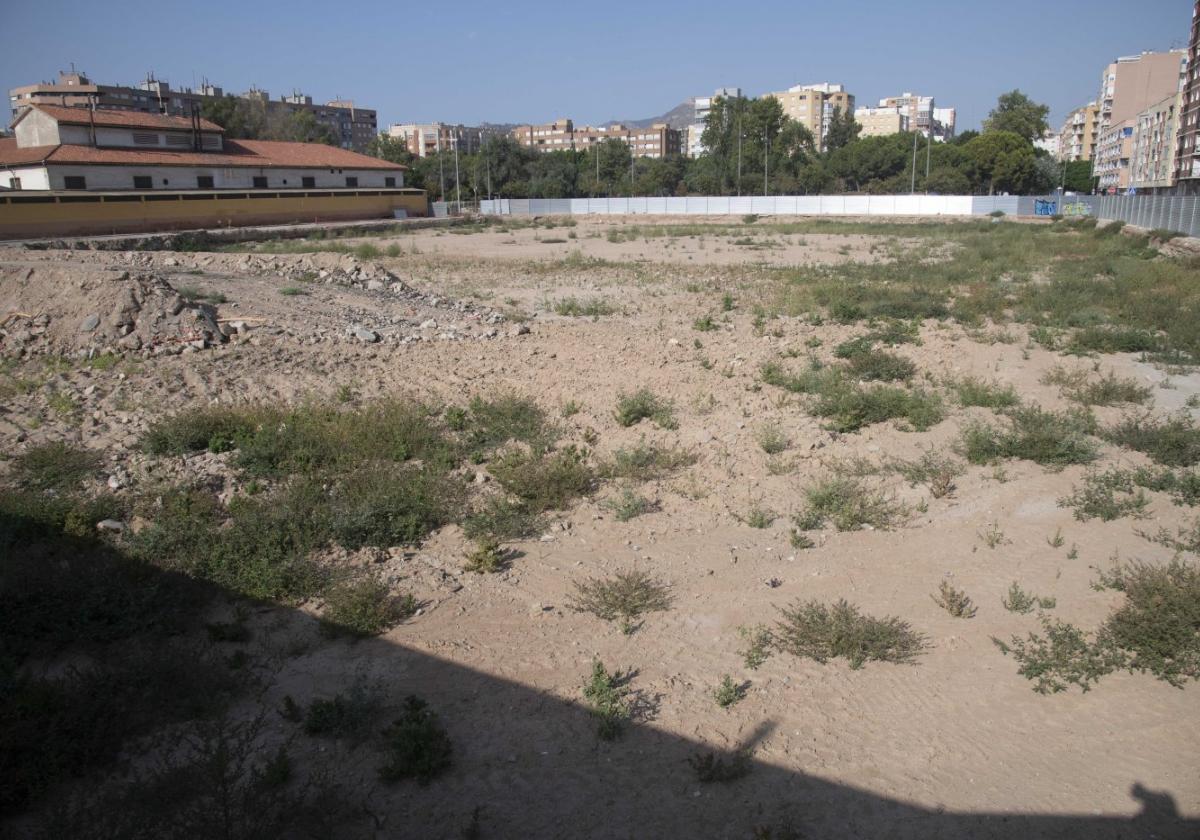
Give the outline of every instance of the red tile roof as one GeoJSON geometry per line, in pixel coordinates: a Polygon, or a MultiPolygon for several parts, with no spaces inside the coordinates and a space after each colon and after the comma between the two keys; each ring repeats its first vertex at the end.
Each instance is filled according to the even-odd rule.
{"type": "Polygon", "coordinates": [[[0,139],[0,167],[36,164],[46,161],[53,164],[157,166],[208,166],[215,167],[353,169],[405,171],[407,167],[351,151],[321,144],[254,140],[225,140],[223,152],[213,152],[134,149],[69,145],[30,147],[20,148],[14,139],[0,139]]]}
{"type": "MultiPolygon", "coordinates": [[[[134,128],[188,130],[193,128],[192,121],[189,117],[165,115],[135,111],[128,111],[100,108],[94,110],[84,107],[59,106],[38,103],[30,105],[30,109],[38,109],[62,124],[134,128]]],[[[224,132],[222,127],[206,119],[200,119],[200,129],[209,132],[224,132]]],[[[14,124],[24,117],[24,113],[14,124]]]]}

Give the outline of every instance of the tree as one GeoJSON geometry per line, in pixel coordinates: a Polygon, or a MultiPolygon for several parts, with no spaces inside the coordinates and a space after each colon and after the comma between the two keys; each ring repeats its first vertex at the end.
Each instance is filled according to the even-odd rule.
{"type": "Polygon", "coordinates": [[[990,194],[997,190],[1011,192],[1020,192],[1022,183],[1033,176],[1035,155],[1033,147],[1025,138],[1012,132],[1002,131],[986,131],[967,143],[964,148],[969,157],[976,187],[990,194]]]}
{"type": "Polygon", "coordinates": [[[971,181],[961,170],[947,166],[931,170],[929,177],[925,180],[924,187],[930,193],[945,195],[962,195],[971,193],[971,181]]]}
{"type": "Polygon", "coordinates": [[[1065,189],[1072,192],[1089,193],[1093,190],[1095,185],[1093,179],[1092,162],[1088,160],[1072,161],[1066,163],[1065,184],[1065,189]]]}
{"type": "Polygon", "coordinates": [[[832,152],[845,146],[857,139],[862,127],[851,112],[847,111],[843,114],[840,106],[834,109],[825,138],[825,149],[832,152]]]}
{"type": "Polygon", "coordinates": [[[308,143],[318,143],[335,146],[340,145],[336,136],[330,127],[318,121],[313,113],[307,110],[299,110],[290,112],[276,111],[269,118],[261,139],[266,139],[308,143]]]}
{"type": "Polygon", "coordinates": [[[984,122],[984,132],[1011,132],[1022,137],[1029,143],[1041,138],[1048,128],[1047,119],[1050,107],[1034,102],[1019,90],[1015,89],[1000,96],[997,105],[984,122]]]}
{"type": "Polygon", "coordinates": [[[374,157],[394,163],[405,165],[411,165],[414,156],[409,152],[405,139],[383,134],[378,134],[368,143],[367,154],[374,157]]]}

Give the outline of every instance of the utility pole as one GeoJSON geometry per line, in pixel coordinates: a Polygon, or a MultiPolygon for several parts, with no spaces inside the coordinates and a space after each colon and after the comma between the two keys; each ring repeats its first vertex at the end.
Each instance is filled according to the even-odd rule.
{"type": "Polygon", "coordinates": [[[933,139],[932,115],[931,114],[929,133],[927,137],[927,150],[925,176],[926,180],[925,187],[925,193],[928,194],[929,190],[928,182],[930,173],[931,157],[931,151],[933,139]]]}
{"type": "Polygon", "coordinates": [[[917,154],[917,139],[920,131],[914,130],[913,135],[912,168],[911,179],[910,194],[915,194],[916,159],[917,154]]]}
{"type": "Polygon", "coordinates": [[[769,190],[768,185],[769,155],[769,135],[768,130],[764,127],[764,196],[768,195],[769,190]]]}
{"type": "Polygon", "coordinates": [[[461,186],[459,173],[458,139],[455,135],[453,142],[454,147],[455,165],[456,200],[460,214],[462,209],[461,204],[461,186]]]}
{"type": "Polygon", "coordinates": [[[438,135],[437,148],[439,164],[440,194],[440,200],[445,202],[445,186],[444,161],[442,151],[442,134],[440,126],[438,128],[438,135]]]}
{"type": "Polygon", "coordinates": [[[490,172],[490,156],[485,152],[485,163],[487,182],[487,191],[489,200],[492,200],[492,186],[490,172]]]}
{"type": "Polygon", "coordinates": [[[741,197],[741,182],[742,160],[742,130],[741,109],[740,105],[741,101],[740,96],[737,101],[739,106],[738,111],[738,119],[737,123],[738,129],[738,151],[737,174],[737,195],[741,197]]]}

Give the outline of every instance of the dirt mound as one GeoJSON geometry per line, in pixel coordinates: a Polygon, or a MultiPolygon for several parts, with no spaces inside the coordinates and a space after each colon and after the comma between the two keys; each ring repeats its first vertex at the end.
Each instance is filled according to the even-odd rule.
{"type": "Polygon", "coordinates": [[[180,353],[186,348],[201,349],[227,340],[212,305],[185,300],[168,281],[158,275],[109,270],[80,271],[51,266],[30,266],[0,270],[0,351],[7,355],[47,353],[74,354],[93,351],[142,351],[148,353],[180,353]]]}

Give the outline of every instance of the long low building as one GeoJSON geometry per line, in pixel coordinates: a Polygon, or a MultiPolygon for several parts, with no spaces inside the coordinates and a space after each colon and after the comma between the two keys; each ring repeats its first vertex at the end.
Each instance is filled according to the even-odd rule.
{"type": "Polygon", "coordinates": [[[383,188],[403,188],[405,166],[323,144],[226,139],[222,127],[201,118],[34,104],[19,114],[13,125],[14,138],[0,140],[0,190],[171,190],[383,188]]]}

